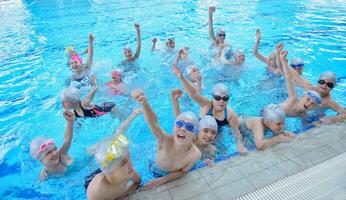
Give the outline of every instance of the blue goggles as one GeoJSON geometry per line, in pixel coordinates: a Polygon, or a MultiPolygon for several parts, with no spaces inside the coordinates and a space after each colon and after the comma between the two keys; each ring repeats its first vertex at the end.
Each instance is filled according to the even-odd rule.
{"type": "Polygon", "coordinates": [[[304,67],[304,64],[291,64],[290,66],[295,69],[296,68],[300,68],[300,69],[304,67]]]}
{"type": "Polygon", "coordinates": [[[185,129],[189,131],[197,134],[199,132],[198,128],[195,127],[193,123],[190,122],[186,122],[182,120],[177,120],[175,123],[175,125],[179,128],[185,127],[185,129]]]}

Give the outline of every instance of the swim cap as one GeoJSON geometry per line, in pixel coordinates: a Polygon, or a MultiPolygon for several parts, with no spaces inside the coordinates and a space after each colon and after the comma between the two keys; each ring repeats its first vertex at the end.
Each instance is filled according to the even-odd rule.
{"type": "Polygon", "coordinates": [[[280,122],[285,120],[285,114],[283,110],[276,104],[270,104],[266,106],[263,109],[262,113],[263,119],[267,121],[271,121],[280,122]]]}
{"type": "Polygon", "coordinates": [[[239,56],[240,55],[245,55],[245,53],[243,49],[238,49],[234,52],[234,56],[235,58],[239,56]]]}
{"type": "Polygon", "coordinates": [[[212,94],[215,95],[221,95],[225,96],[229,95],[229,92],[227,86],[222,83],[219,83],[215,85],[212,90],[212,94]]]}
{"type": "Polygon", "coordinates": [[[70,62],[71,62],[76,60],[80,62],[82,65],[83,63],[83,62],[80,56],[78,55],[73,55],[72,57],[71,55],[70,62]]]}
{"type": "Polygon", "coordinates": [[[80,90],[76,89],[78,88],[72,87],[68,87],[63,90],[61,94],[61,98],[63,101],[76,102],[80,101],[80,99],[81,95],[80,90]]]}
{"type": "Polygon", "coordinates": [[[122,70],[120,69],[116,69],[111,72],[112,77],[118,76],[122,76],[122,70]]]}
{"type": "Polygon", "coordinates": [[[101,169],[103,173],[107,173],[111,171],[114,167],[118,166],[124,158],[128,155],[129,151],[129,142],[128,140],[123,134],[119,133],[115,138],[108,140],[103,140],[98,146],[95,153],[95,158],[101,169]]]}
{"type": "Polygon", "coordinates": [[[67,47],[65,50],[65,54],[68,56],[70,56],[71,53],[72,55],[72,53],[77,51],[73,48],[75,47],[69,46],[71,47],[67,47]]]}
{"type": "Polygon", "coordinates": [[[199,127],[200,129],[207,128],[215,130],[217,133],[218,129],[217,123],[214,117],[209,115],[206,115],[202,117],[199,122],[199,127]]]}
{"type": "Polygon", "coordinates": [[[327,72],[322,73],[319,78],[320,81],[322,79],[323,80],[327,79],[333,82],[334,85],[336,85],[336,75],[335,73],[330,71],[325,71],[327,72]]]}
{"type": "Polygon", "coordinates": [[[298,67],[300,67],[304,66],[304,61],[300,58],[294,57],[291,61],[290,67],[291,66],[293,68],[300,66],[298,67]]]}
{"type": "Polygon", "coordinates": [[[37,137],[31,141],[30,146],[30,155],[31,155],[33,159],[41,160],[46,154],[49,151],[55,148],[55,144],[54,140],[46,138],[42,136],[39,136],[37,137]]]}
{"type": "Polygon", "coordinates": [[[197,134],[199,131],[199,121],[197,117],[194,113],[190,111],[186,111],[181,113],[176,117],[175,121],[186,119],[192,122],[190,123],[193,123],[194,127],[195,127],[193,132],[197,134]]]}
{"type": "Polygon", "coordinates": [[[310,90],[306,92],[306,95],[310,97],[316,104],[321,104],[321,97],[318,92],[312,91],[314,90],[310,90]]]}

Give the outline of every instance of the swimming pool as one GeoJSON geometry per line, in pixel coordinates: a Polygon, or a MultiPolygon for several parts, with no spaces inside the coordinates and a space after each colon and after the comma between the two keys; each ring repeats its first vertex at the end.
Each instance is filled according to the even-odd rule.
{"type": "MultiPolygon", "coordinates": [[[[85,153],[87,147],[109,134],[118,123],[107,116],[96,119],[81,120],[76,125],[75,134],[70,152],[76,163],[64,178],[52,179],[40,184],[37,179],[41,165],[30,158],[28,144],[37,134],[55,138],[61,146],[65,122],[61,114],[60,92],[65,86],[65,80],[70,74],[64,53],[65,46],[73,45],[80,51],[87,47],[87,37],[91,31],[96,35],[94,57],[96,74],[100,83],[110,80],[109,71],[122,60],[122,46],[129,45],[135,49],[135,31],[132,24],[137,21],[141,24],[142,36],[142,49],[139,65],[145,68],[136,84],[146,92],[150,103],[158,115],[160,124],[166,131],[172,131],[173,115],[170,103],[170,89],[181,86],[171,73],[167,65],[159,64],[162,59],[160,53],[151,54],[151,38],[156,36],[162,39],[173,36],[176,38],[176,46],[180,48],[187,45],[191,47],[193,60],[205,70],[202,75],[210,75],[205,79],[203,92],[207,95],[216,80],[226,79],[232,94],[229,104],[238,114],[257,115],[263,105],[283,99],[279,92],[270,88],[264,89],[257,82],[266,79],[264,65],[253,58],[252,53],[256,28],[261,28],[262,36],[260,51],[267,56],[277,42],[284,42],[289,53],[289,58],[300,55],[306,62],[304,77],[316,83],[319,74],[327,69],[336,72],[338,77],[346,77],[346,5],[341,1],[328,1],[311,0],[282,2],[278,1],[195,1],[187,2],[179,0],[168,3],[156,0],[150,1],[122,1],[112,2],[99,0],[91,1],[31,1],[10,0],[0,2],[0,50],[0,138],[0,181],[2,185],[0,191],[0,198],[65,199],[85,199],[84,177],[97,167],[94,160],[85,153]],[[238,82],[222,76],[218,71],[211,72],[205,64],[205,57],[209,48],[208,29],[208,8],[213,4],[218,8],[214,16],[215,28],[223,27],[227,33],[227,40],[236,48],[245,49],[247,60],[238,82]]],[[[154,156],[156,143],[141,115],[134,121],[127,135],[131,141],[131,158],[135,168],[146,182],[152,177],[148,174],[147,164],[154,156]]],[[[345,107],[346,86],[344,78],[333,91],[333,97],[345,107]]],[[[185,97],[181,102],[183,110],[190,108],[197,113],[198,107],[185,97]]],[[[289,130],[300,128],[296,120],[288,119],[287,124],[289,130]]],[[[230,146],[223,155],[236,155],[235,146],[230,146]]],[[[99,102],[110,97],[99,94],[95,102],[99,102]]],[[[227,137],[224,144],[231,144],[233,139],[227,137]]]]}

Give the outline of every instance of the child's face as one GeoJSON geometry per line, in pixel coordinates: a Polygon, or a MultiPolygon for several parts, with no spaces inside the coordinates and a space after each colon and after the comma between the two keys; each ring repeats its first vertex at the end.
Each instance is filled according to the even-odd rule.
{"type": "Polygon", "coordinates": [[[127,59],[132,59],[132,54],[133,54],[131,49],[126,48],[126,49],[123,50],[124,54],[124,57],[127,59]]]}
{"type": "Polygon", "coordinates": [[[267,62],[268,66],[272,67],[276,67],[276,57],[275,53],[273,53],[269,56],[268,60],[268,64],[267,62]]]}
{"type": "Polygon", "coordinates": [[[203,144],[211,144],[215,139],[216,135],[216,131],[214,129],[206,128],[202,128],[204,129],[200,130],[198,137],[199,140],[203,142],[203,144]]]}
{"type": "Polygon", "coordinates": [[[317,105],[312,99],[312,98],[307,95],[304,95],[299,102],[301,107],[302,107],[302,109],[306,110],[306,111],[314,109],[317,105]]]}
{"type": "Polygon", "coordinates": [[[77,60],[72,60],[71,62],[70,60],[70,65],[72,69],[72,70],[74,73],[78,73],[82,71],[82,64],[77,60]]]}
{"type": "Polygon", "coordinates": [[[236,59],[236,63],[241,64],[243,64],[245,61],[245,55],[243,54],[241,54],[237,56],[236,59]]]}
{"type": "Polygon", "coordinates": [[[225,98],[225,96],[219,96],[222,97],[220,100],[217,100],[213,97],[212,101],[213,107],[216,111],[221,111],[226,108],[227,104],[228,104],[228,100],[226,101],[222,98],[225,98]]]}
{"type": "Polygon", "coordinates": [[[169,49],[170,48],[174,49],[175,47],[175,43],[174,39],[168,39],[167,43],[166,41],[166,45],[169,49]]]}
{"type": "Polygon", "coordinates": [[[58,164],[60,159],[59,158],[59,153],[56,147],[55,147],[51,150],[49,150],[41,160],[41,161],[44,165],[51,166],[55,164],[58,164]]]}
{"type": "Polygon", "coordinates": [[[195,133],[187,129],[191,129],[186,127],[194,123],[192,121],[189,120],[184,118],[184,119],[178,121],[183,121],[184,124],[186,124],[182,126],[178,126],[177,123],[177,121],[173,129],[174,133],[173,137],[175,142],[179,144],[183,143],[187,143],[192,142],[194,134],[195,133]],[[185,123],[190,124],[188,125],[186,125],[187,124],[185,123]]]}
{"type": "Polygon", "coordinates": [[[318,93],[323,96],[325,96],[329,95],[329,94],[334,87],[333,80],[330,80],[326,78],[322,79],[321,79],[318,81],[322,83],[318,83],[317,88],[318,93]],[[331,83],[333,87],[328,86],[328,84],[331,85],[331,83]]]}
{"type": "Polygon", "coordinates": [[[227,34],[223,31],[219,31],[217,35],[217,40],[220,42],[224,42],[226,35],[227,34]]]}
{"type": "Polygon", "coordinates": [[[275,122],[277,121],[268,121],[267,125],[269,129],[273,132],[279,132],[283,129],[285,122],[283,121],[275,122]]]}
{"type": "Polygon", "coordinates": [[[134,170],[133,169],[132,163],[130,159],[130,155],[128,154],[118,165],[118,166],[113,168],[113,169],[108,173],[114,177],[116,177],[120,180],[125,180],[130,179],[133,175],[134,170]]]}

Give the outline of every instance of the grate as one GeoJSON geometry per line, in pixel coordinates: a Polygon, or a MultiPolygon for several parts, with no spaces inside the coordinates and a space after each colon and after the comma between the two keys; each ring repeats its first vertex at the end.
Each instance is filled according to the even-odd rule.
{"type": "Polygon", "coordinates": [[[273,199],[286,200],[299,200],[303,199],[306,200],[311,199],[315,200],[320,199],[339,199],[346,200],[346,152],[344,153],[325,161],[319,164],[290,176],[284,178],[271,184],[240,197],[236,200],[269,200],[273,199]]]}

